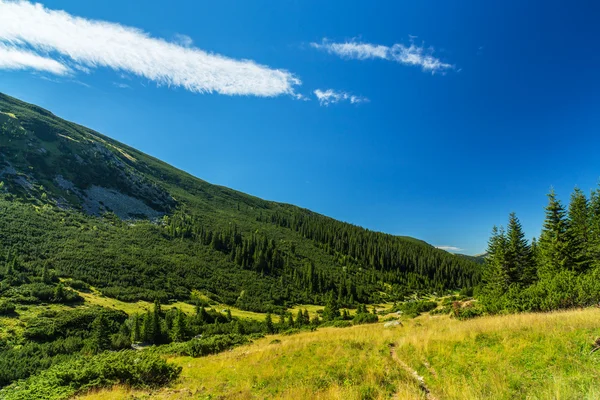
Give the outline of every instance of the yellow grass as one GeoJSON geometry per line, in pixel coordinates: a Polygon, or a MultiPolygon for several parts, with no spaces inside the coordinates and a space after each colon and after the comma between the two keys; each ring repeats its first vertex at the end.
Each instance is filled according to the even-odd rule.
{"type": "MultiPolygon", "coordinates": [[[[89,292],[78,292],[84,299],[86,303],[124,311],[130,315],[137,313],[142,313],[152,309],[153,304],[147,301],[125,302],[115,299],[102,296],[97,290],[93,289],[89,292]]],[[[221,313],[224,310],[229,309],[234,317],[249,319],[264,320],[265,314],[258,313],[236,309],[226,305],[219,304],[210,306],[221,313]]],[[[195,306],[181,302],[177,302],[166,305],[162,305],[162,309],[178,308],[188,314],[195,314],[195,306]]]]}
{"type": "Polygon", "coordinates": [[[0,112],[2,114],[9,116],[10,118],[17,119],[16,115],[12,113],[6,112],[0,112]]]}
{"type": "Polygon", "coordinates": [[[79,141],[69,136],[61,134],[56,134],[59,136],[72,141],[79,143],[79,141]]]}
{"type": "Polygon", "coordinates": [[[401,366],[401,362],[422,376],[433,397],[442,399],[600,399],[600,352],[590,354],[591,344],[600,334],[600,309],[586,309],[544,314],[528,314],[488,317],[462,322],[443,316],[422,316],[414,320],[404,321],[404,327],[386,328],[381,324],[348,328],[326,328],[291,336],[270,336],[228,352],[202,358],[177,357],[170,360],[183,367],[182,377],[171,387],[152,391],[138,391],[117,387],[82,395],[81,399],[155,398],[160,399],[270,399],[425,399],[425,395],[412,374],[401,366]],[[393,359],[390,350],[392,343],[398,360],[393,359]]]}

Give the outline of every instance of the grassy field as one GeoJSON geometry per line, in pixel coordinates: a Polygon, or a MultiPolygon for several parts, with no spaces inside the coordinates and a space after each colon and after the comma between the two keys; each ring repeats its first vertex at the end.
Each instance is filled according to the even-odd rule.
{"type": "Polygon", "coordinates": [[[595,308],[544,314],[528,314],[488,317],[461,322],[444,316],[423,316],[405,322],[403,327],[385,328],[380,324],[347,328],[327,328],[290,336],[270,336],[228,352],[203,358],[176,357],[171,360],[183,367],[182,377],[173,387],[151,392],[130,391],[122,386],[87,394],[80,399],[107,399],[138,398],[175,399],[183,398],[206,399],[256,399],[271,398],[294,399],[525,399],[600,399],[600,352],[590,353],[592,344],[600,334],[600,310],[595,308]]]}
{"type": "MultiPolygon", "coordinates": [[[[87,292],[82,291],[78,292],[84,299],[86,304],[96,305],[121,310],[130,315],[137,313],[142,313],[152,309],[153,304],[145,301],[129,302],[125,302],[115,299],[103,296],[95,290],[87,292]]],[[[236,317],[248,319],[265,320],[265,314],[258,313],[237,309],[226,305],[217,304],[209,306],[220,312],[229,308],[232,315],[236,317]]],[[[181,302],[177,302],[166,305],[162,305],[162,309],[178,308],[188,314],[195,314],[195,308],[193,305],[181,302]]]]}

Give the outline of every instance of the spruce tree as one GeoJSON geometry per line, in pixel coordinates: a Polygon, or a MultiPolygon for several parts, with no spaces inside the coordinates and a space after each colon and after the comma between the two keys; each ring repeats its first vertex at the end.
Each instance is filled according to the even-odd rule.
{"type": "Polygon", "coordinates": [[[270,312],[266,314],[265,321],[265,326],[268,333],[274,333],[274,327],[271,314],[270,312]]]}
{"type": "Polygon", "coordinates": [[[334,297],[333,293],[334,292],[330,293],[329,299],[323,311],[323,316],[324,320],[328,321],[332,321],[339,318],[340,316],[340,312],[338,304],[335,297],[334,297]]]}
{"type": "Polygon", "coordinates": [[[91,325],[91,329],[90,348],[93,353],[97,353],[109,349],[111,344],[110,337],[110,331],[107,318],[102,314],[95,318],[91,325]]]}
{"type": "Polygon", "coordinates": [[[506,269],[510,283],[520,283],[526,285],[533,283],[536,275],[535,267],[532,261],[531,249],[526,239],[520,222],[515,213],[513,211],[509,216],[506,238],[507,243],[505,256],[506,262],[506,269]]]}
{"type": "Polygon", "coordinates": [[[569,249],[572,259],[572,268],[578,272],[583,272],[587,270],[591,263],[591,259],[589,250],[590,230],[590,225],[591,221],[588,200],[582,191],[577,187],[571,195],[568,214],[569,222],[567,230],[567,235],[569,242],[569,249]]]}
{"type": "Polygon", "coordinates": [[[186,334],[187,329],[186,324],[185,314],[181,310],[177,310],[177,313],[173,321],[172,336],[173,341],[178,342],[184,341],[187,335],[186,334]]]}
{"type": "Polygon", "coordinates": [[[132,318],[132,327],[131,332],[132,330],[131,341],[134,343],[138,342],[142,340],[141,331],[141,322],[140,317],[138,314],[134,314],[132,318]]]}
{"type": "Polygon", "coordinates": [[[589,256],[595,266],[600,265],[600,188],[592,192],[589,204],[590,223],[589,232],[589,242],[588,246],[589,256]]]}
{"type": "Polygon", "coordinates": [[[162,337],[163,335],[161,327],[161,304],[157,298],[154,303],[154,308],[152,314],[151,320],[152,326],[152,340],[151,338],[152,343],[157,344],[162,343],[162,337]]]}
{"type": "Polygon", "coordinates": [[[553,189],[548,195],[549,201],[546,210],[546,215],[539,241],[539,272],[546,275],[559,272],[566,269],[571,269],[571,258],[569,253],[568,224],[564,207],[556,197],[553,189]]]}
{"type": "Polygon", "coordinates": [[[492,296],[497,296],[503,294],[507,289],[510,283],[510,275],[509,275],[506,261],[507,243],[507,239],[502,227],[499,229],[494,225],[488,244],[487,252],[483,277],[485,289],[492,296]]]}

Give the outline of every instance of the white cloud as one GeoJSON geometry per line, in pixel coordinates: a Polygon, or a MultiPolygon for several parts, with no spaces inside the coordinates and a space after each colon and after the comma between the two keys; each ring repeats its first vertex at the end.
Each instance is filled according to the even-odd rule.
{"type": "Polygon", "coordinates": [[[118,87],[116,88],[127,89],[131,87],[127,84],[118,82],[113,82],[113,86],[118,87]]]}
{"type": "Polygon", "coordinates": [[[68,67],[53,59],[41,56],[30,51],[19,49],[0,43],[0,69],[18,70],[25,69],[31,69],[48,72],[58,75],[66,75],[70,71],[68,67]]]}
{"type": "Polygon", "coordinates": [[[288,71],[261,65],[249,60],[237,60],[191,47],[186,47],[158,38],[154,38],[141,30],[113,23],[75,17],[65,12],[49,10],[41,5],[22,1],[0,0],[0,42],[3,46],[0,58],[0,68],[33,68],[59,75],[78,70],[91,70],[102,67],[113,69],[118,72],[143,77],[160,85],[180,87],[193,92],[232,95],[251,95],[269,97],[286,94],[295,95],[294,89],[301,81],[288,71]]]}
{"type": "Polygon", "coordinates": [[[463,250],[463,249],[458,247],[452,246],[434,246],[438,249],[439,249],[451,252],[458,252],[463,250]]]}
{"type": "Polygon", "coordinates": [[[370,100],[362,96],[358,96],[345,92],[339,91],[335,91],[331,89],[324,90],[318,89],[313,92],[317,98],[321,106],[326,106],[337,103],[341,101],[348,101],[352,104],[357,104],[367,102],[370,100]]]}
{"type": "Polygon", "coordinates": [[[190,36],[183,34],[176,33],[174,36],[175,43],[179,44],[184,47],[191,47],[193,44],[193,40],[190,36]]]}
{"type": "Polygon", "coordinates": [[[310,43],[311,47],[321,50],[327,51],[328,53],[337,55],[345,59],[356,59],[360,60],[373,59],[382,59],[397,62],[401,64],[421,67],[423,71],[434,73],[439,72],[443,72],[449,69],[455,69],[453,65],[443,62],[439,59],[433,56],[433,48],[426,49],[413,43],[408,46],[401,44],[395,44],[391,47],[367,43],[352,41],[341,43],[333,43],[324,38],[321,43],[310,43]]]}

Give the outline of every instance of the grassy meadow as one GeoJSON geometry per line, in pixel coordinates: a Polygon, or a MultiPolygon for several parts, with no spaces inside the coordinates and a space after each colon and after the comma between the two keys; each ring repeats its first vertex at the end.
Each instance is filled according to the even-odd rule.
{"type": "Polygon", "coordinates": [[[86,394],[79,398],[89,400],[130,398],[177,399],[259,399],[270,398],[293,399],[594,399],[600,398],[600,352],[591,353],[592,344],[600,334],[600,309],[591,308],[561,312],[484,317],[462,322],[445,316],[425,316],[403,321],[403,326],[385,329],[382,323],[344,328],[325,328],[290,336],[278,335],[270,336],[227,352],[202,358],[177,357],[170,360],[183,367],[181,378],[171,387],[153,391],[132,391],[125,387],[116,387],[86,394]],[[416,377],[422,377],[427,393],[416,377]]]}

